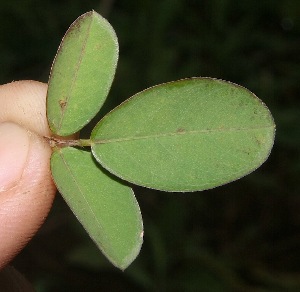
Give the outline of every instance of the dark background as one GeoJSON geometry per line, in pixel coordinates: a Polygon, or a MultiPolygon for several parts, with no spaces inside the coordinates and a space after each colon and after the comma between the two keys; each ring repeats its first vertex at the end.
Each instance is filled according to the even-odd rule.
{"type": "Polygon", "coordinates": [[[144,188],[134,187],[144,217],[145,237],[141,253],[133,264],[124,272],[117,270],[101,255],[61,198],[57,196],[52,210],[45,224],[34,238],[12,263],[34,286],[38,292],[65,291],[300,291],[300,196],[299,192],[300,152],[300,22],[300,0],[240,0],[159,0],[96,1],[92,0],[12,0],[0,2],[0,84],[21,79],[32,79],[47,82],[50,67],[60,41],[69,25],[81,14],[92,9],[107,17],[116,31],[120,45],[120,59],[115,80],[104,112],[139,91],[155,84],[192,76],[208,76],[228,80],[242,85],[254,92],[267,104],[273,114],[277,127],[274,149],[266,163],[255,172],[240,180],[212,190],[196,193],[177,194],[152,191],[144,188]]]}

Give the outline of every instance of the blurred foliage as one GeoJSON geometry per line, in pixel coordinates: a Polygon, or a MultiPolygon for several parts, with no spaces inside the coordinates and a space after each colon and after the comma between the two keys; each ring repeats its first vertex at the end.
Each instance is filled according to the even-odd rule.
{"type": "Polygon", "coordinates": [[[46,222],[37,235],[13,262],[14,266],[27,277],[39,292],[58,291],[276,291],[300,291],[300,187],[298,183],[300,168],[300,54],[300,2],[296,0],[245,0],[241,1],[225,0],[151,0],[102,1],[86,0],[43,0],[13,0],[0,2],[0,83],[21,79],[34,79],[46,82],[53,57],[64,33],[72,21],[88,10],[95,9],[109,19],[116,31],[120,41],[120,59],[116,77],[109,99],[105,106],[106,111],[138,91],[158,83],[193,76],[209,76],[232,81],[248,88],[259,96],[271,109],[277,125],[277,134],[274,149],[268,161],[256,172],[236,182],[203,193],[179,194],[157,192],[143,188],[134,187],[144,217],[145,241],[139,258],[123,273],[112,267],[95,247],[59,195],[46,222]]]}

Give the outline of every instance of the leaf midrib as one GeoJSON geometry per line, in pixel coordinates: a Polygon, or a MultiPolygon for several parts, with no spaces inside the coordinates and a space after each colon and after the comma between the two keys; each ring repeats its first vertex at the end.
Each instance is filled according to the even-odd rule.
{"type": "Polygon", "coordinates": [[[231,128],[223,129],[225,128],[213,129],[209,129],[195,130],[178,132],[160,133],[150,135],[136,136],[124,137],[120,138],[104,139],[95,139],[91,138],[92,143],[95,144],[103,144],[114,143],[130,141],[137,140],[143,140],[156,138],[165,137],[180,136],[190,134],[205,134],[221,132],[235,132],[250,131],[254,131],[262,129],[268,129],[275,128],[274,124],[269,126],[255,127],[251,128],[247,127],[248,128],[231,128]]]}
{"type": "Polygon", "coordinates": [[[91,18],[91,20],[87,29],[87,31],[86,38],[85,38],[81,49],[79,58],[75,68],[73,77],[71,85],[69,89],[69,93],[66,97],[66,105],[62,110],[60,121],[58,126],[58,130],[60,130],[61,129],[65,114],[66,111],[69,105],[69,101],[71,97],[74,87],[75,83],[77,79],[79,70],[80,70],[80,66],[82,62],[84,54],[88,39],[90,35],[91,28],[93,20],[93,18],[91,18]]]}
{"type": "MultiPolygon", "coordinates": [[[[78,191],[83,198],[93,217],[98,227],[98,229],[102,230],[103,228],[94,211],[92,207],[89,203],[84,194],[84,193],[81,188],[69,165],[62,152],[58,151],[60,152],[58,152],[62,160],[62,161],[70,175],[73,181],[75,186],[78,190],[78,191]]],[[[102,245],[100,245],[96,239],[92,237],[93,241],[95,241],[97,245],[101,250],[106,257],[110,259],[110,261],[116,264],[116,263],[108,254],[104,249],[102,245]]],[[[90,235],[91,236],[90,232],[88,232],[90,235]]]]}
{"type": "Polygon", "coordinates": [[[87,205],[91,212],[93,217],[94,217],[96,222],[100,229],[102,229],[102,226],[94,212],[93,209],[87,200],[78,182],[64,156],[62,152],[60,151],[58,151],[59,154],[62,160],[62,161],[66,168],[72,178],[73,181],[79,192],[82,196],[87,205]]]}

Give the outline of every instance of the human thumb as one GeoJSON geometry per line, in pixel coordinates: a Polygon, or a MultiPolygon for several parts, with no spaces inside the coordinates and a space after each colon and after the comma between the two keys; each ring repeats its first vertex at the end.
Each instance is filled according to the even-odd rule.
{"type": "Polygon", "coordinates": [[[0,124],[0,225],[0,269],[8,263],[23,247],[32,237],[43,222],[47,215],[52,204],[55,192],[55,188],[51,177],[49,163],[51,153],[51,149],[42,137],[27,130],[16,124],[9,122],[4,122],[0,124]]]}
{"type": "Polygon", "coordinates": [[[23,129],[17,125],[12,123],[7,122],[0,124],[0,192],[13,188],[20,181],[25,167],[29,149],[29,140],[28,133],[23,129]]]}

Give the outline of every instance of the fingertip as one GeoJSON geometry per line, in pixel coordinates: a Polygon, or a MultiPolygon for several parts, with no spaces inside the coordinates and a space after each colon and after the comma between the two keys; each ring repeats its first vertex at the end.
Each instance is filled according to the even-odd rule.
{"type": "MultiPolygon", "coordinates": [[[[21,128],[20,129],[21,136],[25,133],[29,142],[28,149],[23,170],[19,179],[13,187],[0,192],[0,232],[1,236],[0,247],[0,268],[7,264],[27,243],[36,232],[44,221],[52,205],[56,190],[50,172],[50,164],[51,148],[42,137],[21,128]]],[[[19,126],[13,125],[17,128],[19,126]]]]}
{"type": "Polygon", "coordinates": [[[0,86],[0,102],[1,106],[0,115],[0,122],[9,121],[15,122],[27,129],[40,135],[49,135],[50,133],[46,117],[46,106],[47,84],[31,80],[27,80],[23,81],[16,81],[6,84],[0,86]]]}
{"type": "Polygon", "coordinates": [[[11,188],[15,186],[21,178],[22,174],[24,170],[29,148],[29,139],[27,131],[14,123],[7,122],[0,124],[0,193],[11,188]]]}

